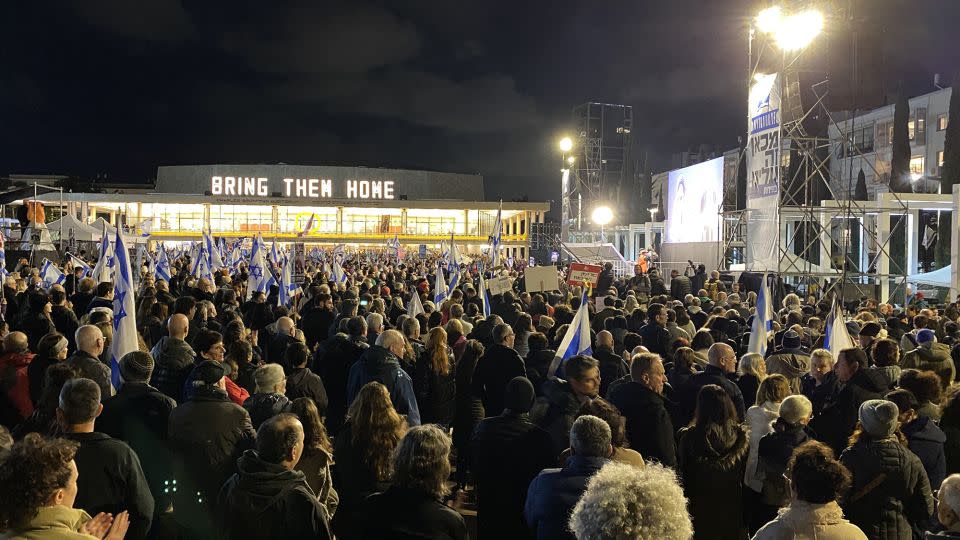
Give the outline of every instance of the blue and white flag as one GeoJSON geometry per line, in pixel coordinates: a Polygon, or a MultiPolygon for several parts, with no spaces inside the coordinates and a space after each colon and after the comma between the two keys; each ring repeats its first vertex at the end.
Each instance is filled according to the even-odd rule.
{"type": "Polygon", "coordinates": [[[251,298],[254,292],[266,292],[268,289],[266,276],[270,275],[264,258],[265,246],[259,233],[254,239],[251,250],[251,259],[248,270],[248,278],[247,293],[248,299],[251,298]]]}
{"type": "Polygon", "coordinates": [[[348,281],[348,277],[339,260],[334,256],[331,267],[331,275],[332,281],[336,284],[344,284],[348,281]]]}
{"type": "Polygon", "coordinates": [[[748,352],[765,355],[767,350],[770,334],[773,329],[774,314],[773,305],[773,299],[769,285],[767,274],[764,274],[761,287],[757,297],[757,302],[756,309],[752,323],[748,348],[748,352]]]}
{"type": "Polygon", "coordinates": [[[549,377],[558,377],[558,371],[565,361],[571,357],[578,355],[592,355],[590,331],[589,304],[589,290],[585,289],[581,300],[581,304],[556,351],[556,355],[547,372],[549,377]]]}
{"type": "Polygon", "coordinates": [[[42,263],[39,273],[43,283],[43,287],[48,289],[55,284],[60,284],[65,280],[65,276],[61,270],[51,261],[45,258],[42,263]]]}
{"type": "Polygon", "coordinates": [[[492,266],[495,269],[499,264],[499,249],[501,240],[502,224],[502,201],[501,199],[493,231],[490,237],[492,266]]]}
{"type": "Polygon", "coordinates": [[[113,308],[114,316],[113,325],[114,333],[110,353],[111,382],[115,392],[120,386],[120,377],[119,360],[127,353],[138,350],[138,345],[133,283],[130,262],[119,231],[116,236],[116,279],[114,283],[114,291],[113,308]]]}
{"type": "Polygon", "coordinates": [[[208,231],[203,231],[203,240],[207,258],[207,266],[211,274],[219,270],[224,267],[218,243],[213,239],[212,234],[208,231]]]}
{"type": "Polygon", "coordinates": [[[278,299],[278,306],[290,306],[295,295],[302,291],[300,288],[292,279],[292,262],[289,258],[285,258],[281,268],[278,299]]]}
{"type": "Polygon", "coordinates": [[[90,276],[92,272],[92,267],[80,258],[75,255],[71,253],[67,253],[72,263],[74,268],[82,268],[84,271],[84,277],[90,276]]]}
{"type": "Polygon", "coordinates": [[[442,269],[443,265],[442,260],[438,260],[436,272],[434,302],[439,310],[440,305],[446,298],[448,294],[448,289],[442,269]]]}
{"type": "Polygon", "coordinates": [[[114,255],[114,244],[110,242],[109,236],[106,229],[106,225],[104,222],[103,231],[100,243],[99,257],[93,270],[91,277],[99,283],[113,281],[114,255]]]}
{"type": "Polygon", "coordinates": [[[413,288],[411,296],[410,301],[408,302],[407,313],[410,317],[415,317],[419,314],[425,314],[425,310],[423,306],[419,295],[419,291],[415,288],[413,288]]]}
{"type": "Polygon", "coordinates": [[[170,271],[170,263],[164,246],[162,243],[158,245],[158,250],[154,270],[157,278],[169,282],[171,278],[170,271]]]}
{"type": "Polygon", "coordinates": [[[450,280],[449,282],[448,291],[453,291],[458,287],[460,283],[461,273],[458,266],[458,268],[450,272],[450,280]]]}
{"type": "Polygon", "coordinates": [[[6,269],[6,262],[3,233],[0,233],[0,281],[5,280],[9,273],[6,269]]]}
{"type": "Polygon", "coordinates": [[[835,360],[843,349],[855,347],[853,340],[849,334],[844,320],[842,307],[838,301],[834,299],[831,311],[827,318],[824,335],[824,341],[823,348],[828,349],[835,360]]]}
{"type": "Polygon", "coordinates": [[[485,318],[490,316],[491,313],[490,300],[488,292],[483,275],[482,268],[479,274],[479,290],[478,292],[480,295],[482,307],[483,315],[485,318]]]}
{"type": "Polygon", "coordinates": [[[278,252],[277,243],[275,239],[272,243],[271,249],[267,257],[268,261],[275,267],[279,267],[281,260],[278,252]]]}
{"type": "Polygon", "coordinates": [[[447,266],[448,272],[453,272],[459,270],[459,266],[461,262],[461,258],[458,251],[454,241],[454,235],[451,231],[448,259],[447,257],[448,262],[447,266]]]}

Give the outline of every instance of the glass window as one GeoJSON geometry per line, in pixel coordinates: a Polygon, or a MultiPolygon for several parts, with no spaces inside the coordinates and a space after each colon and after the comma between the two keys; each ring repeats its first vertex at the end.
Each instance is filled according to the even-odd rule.
{"type": "Polygon", "coordinates": [[[939,114],[937,120],[937,131],[943,131],[947,128],[948,122],[948,114],[939,114]]]}
{"type": "Polygon", "coordinates": [[[200,204],[168,204],[155,203],[143,205],[143,214],[154,217],[154,226],[160,231],[190,231],[199,233],[206,225],[204,221],[204,206],[200,204]]]}
{"type": "Polygon", "coordinates": [[[350,234],[393,234],[400,233],[401,223],[401,210],[384,208],[343,208],[343,233],[350,234]]]}
{"type": "Polygon", "coordinates": [[[911,136],[911,140],[915,140],[916,144],[921,145],[925,144],[926,130],[926,116],[927,108],[918,108],[915,113],[916,129],[915,137],[911,136]]]}
{"type": "Polygon", "coordinates": [[[210,205],[210,228],[214,233],[221,232],[229,232],[244,235],[259,232],[271,232],[273,224],[272,206],[266,205],[238,205],[225,204],[221,205],[210,205]]]}
{"type": "Polygon", "coordinates": [[[911,175],[921,175],[921,176],[925,174],[924,163],[924,156],[920,155],[916,155],[911,157],[909,166],[911,175]]]}
{"type": "Polygon", "coordinates": [[[314,219],[309,232],[315,234],[332,234],[337,232],[337,209],[333,207],[282,206],[278,206],[277,210],[278,216],[278,227],[280,232],[297,234],[302,232],[310,221],[312,215],[314,219]]]}
{"type": "Polygon", "coordinates": [[[944,163],[944,158],[945,152],[942,150],[937,152],[937,159],[938,167],[942,168],[944,163]]]}
{"type": "Polygon", "coordinates": [[[888,160],[877,159],[875,164],[876,174],[874,181],[878,183],[889,183],[891,171],[891,162],[888,160]]]}
{"type": "Polygon", "coordinates": [[[464,210],[422,209],[408,209],[405,234],[440,236],[448,235],[452,233],[460,235],[466,234],[468,229],[464,210]]]}

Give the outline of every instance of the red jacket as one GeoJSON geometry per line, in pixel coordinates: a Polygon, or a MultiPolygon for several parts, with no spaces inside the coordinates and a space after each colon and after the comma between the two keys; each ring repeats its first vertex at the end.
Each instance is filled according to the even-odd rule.
{"type": "Polygon", "coordinates": [[[15,409],[21,421],[30,416],[34,410],[30,395],[29,386],[28,367],[35,355],[31,353],[11,353],[0,354],[0,387],[5,389],[7,399],[15,409]]]}
{"type": "Polygon", "coordinates": [[[225,380],[227,393],[230,400],[238,405],[242,406],[243,404],[249,396],[249,392],[245,389],[236,384],[233,380],[228,377],[225,380]]]}

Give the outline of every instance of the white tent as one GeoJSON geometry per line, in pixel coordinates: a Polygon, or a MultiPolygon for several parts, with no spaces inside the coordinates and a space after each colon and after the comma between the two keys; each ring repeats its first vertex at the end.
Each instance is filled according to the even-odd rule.
{"type": "Polygon", "coordinates": [[[930,272],[907,275],[907,282],[912,283],[942,287],[951,287],[952,268],[951,264],[930,272]]]}
{"type": "Polygon", "coordinates": [[[81,222],[73,214],[67,214],[61,219],[48,224],[47,227],[53,237],[59,239],[62,225],[63,237],[65,241],[71,237],[71,230],[76,241],[94,241],[99,239],[101,235],[101,231],[88,224],[81,222]]]}
{"type": "MultiPolygon", "coordinates": [[[[94,240],[99,241],[105,228],[109,238],[110,242],[114,242],[117,231],[116,227],[110,225],[107,221],[100,217],[91,225],[95,230],[94,240]]],[[[137,243],[146,243],[146,238],[131,234],[123,233],[123,240],[125,244],[130,245],[137,243]]]]}

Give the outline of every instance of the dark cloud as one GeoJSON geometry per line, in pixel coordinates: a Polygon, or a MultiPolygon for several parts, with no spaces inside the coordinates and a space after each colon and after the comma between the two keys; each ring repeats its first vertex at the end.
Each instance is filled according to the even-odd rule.
{"type": "Polygon", "coordinates": [[[138,0],[134,1],[122,0],[70,0],[68,5],[83,21],[97,29],[130,39],[172,43],[180,43],[193,37],[196,30],[190,17],[178,0],[138,0]]]}

